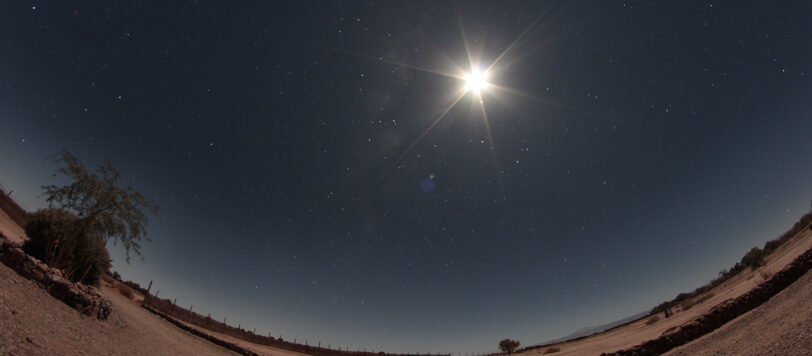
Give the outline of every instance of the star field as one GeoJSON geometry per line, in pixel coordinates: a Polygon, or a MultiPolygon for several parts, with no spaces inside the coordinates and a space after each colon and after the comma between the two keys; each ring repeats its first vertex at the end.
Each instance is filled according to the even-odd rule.
{"type": "Polygon", "coordinates": [[[162,216],[153,220],[148,235],[155,241],[143,247],[146,263],[125,264],[119,247],[111,246],[115,271],[144,285],[152,280],[161,293],[213,316],[287,338],[393,352],[490,352],[506,336],[530,345],[639,312],[710,280],[751,248],[779,235],[808,208],[812,194],[810,161],[812,44],[809,3],[744,1],[410,2],[246,2],[231,5],[206,2],[34,2],[0,4],[0,182],[28,209],[43,207],[39,186],[53,183],[50,156],[65,146],[91,167],[106,158],[124,171],[125,181],[161,205],[162,216]],[[465,75],[472,67],[488,69],[487,86],[465,92],[465,75]]]}

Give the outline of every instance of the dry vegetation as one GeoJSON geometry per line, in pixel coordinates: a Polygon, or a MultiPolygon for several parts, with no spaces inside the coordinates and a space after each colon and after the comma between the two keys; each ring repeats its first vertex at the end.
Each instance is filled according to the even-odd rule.
{"type": "Polygon", "coordinates": [[[761,268],[758,271],[759,274],[764,281],[769,280],[772,276],[773,275],[771,271],[769,269],[761,268]]]}
{"type": "Polygon", "coordinates": [[[708,292],[696,298],[689,300],[686,301],[681,304],[681,308],[683,311],[688,310],[694,306],[708,300],[716,295],[712,292],[708,292]]]}
{"type": "MultiPolygon", "coordinates": [[[[649,315],[654,315],[660,313],[677,305],[682,305],[685,311],[699,302],[689,303],[691,298],[695,298],[739,274],[749,268],[754,271],[762,267],[765,257],[769,255],[804,229],[809,228],[812,223],[812,213],[807,213],[800,218],[789,230],[777,238],[766,242],[763,249],[754,247],[743,256],[742,259],[729,269],[725,269],[719,272],[718,276],[705,285],[698,288],[691,292],[681,293],[671,300],[662,303],[651,310],[649,315]]],[[[771,275],[768,270],[764,275],[759,272],[764,280],[770,279],[771,275]]],[[[748,278],[753,278],[753,273],[748,278]]]]}
{"type": "Polygon", "coordinates": [[[131,300],[135,299],[134,298],[134,295],[131,289],[126,285],[121,283],[117,283],[116,287],[120,294],[131,300]]]}
{"type": "Polygon", "coordinates": [[[549,354],[554,353],[560,351],[560,349],[556,347],[550,347],[543,353],[545,354],[549,354]]]}
{"type": "Polygon", "coordinates": [[[106,283],[108,286],[115,287],[116,281],[110,276],[106,274],[102,274],[101,278],[102,282],[106,283]]]}
{"type": "Polygon", "coordinates": [[[651,317],[646,321],[646,325],[651,325],[659,321],[660,320],[659,316],[655,315],[651,317]]]}
{"type": "Polygon", "coordinates": [[[132,289],[126,284],[117,280],[106,273],[101,275],[101,281],[108,286],[116,290],[123,296],[131,300],[135,300],[135,296],[132,289]]]}

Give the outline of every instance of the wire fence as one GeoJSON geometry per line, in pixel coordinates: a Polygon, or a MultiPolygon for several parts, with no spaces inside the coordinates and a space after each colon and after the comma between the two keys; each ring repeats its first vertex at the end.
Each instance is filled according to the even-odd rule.
{"type": "MultiPolygon", "coordinates": [[[[283,340],[282,336],[275,337],[269,333],[265,335],[257,334],[255,329],[251,331],[243,329],[241,325],[233,326],[227,324],[227,317],[221,321],[212,319],[210,315],[204,316],[193,311],[193,307],[186,308],[176,305],[176,301],[156,297],[151,295],[146,290],[141,290],[145,297],[143,304],[164,314],[176,319],[202,328],[260,345],[265,345],[292,351],[304,353],[316,356],[329,355],[358,356],[453,356],[460,353],[443,354],[439,353],[390,353],[382,351],[369,350],[357,348],[353,350],[346,346],[324,344],[320,341],[311,342],[306,339],[303,344],[296,339],[292,341],[283,340]]],[[[465,353],[466,356],[475,356],[473,353],[465,353]]],[[[483,356],[486,354],[478,354],[483,356]]]]}

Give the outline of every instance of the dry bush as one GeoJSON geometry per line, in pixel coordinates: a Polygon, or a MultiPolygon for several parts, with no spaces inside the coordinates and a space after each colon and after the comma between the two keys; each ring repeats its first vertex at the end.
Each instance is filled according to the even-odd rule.
{"type": "Polygon", "coordinates": [[[110,276],[106,274],[102,274],[101,276],[101,280],[107,284],[111,286],[115,286],[115,280],[110,276]]]}
{"type": "Polygon", "coordinates": [[[116,286],[120,294],[128,298],[129,299],[133,299],[134,297],[132,290],[127,286],[121,283],[118,283],[117,286],[116,286]]]}
{"type": "Polygon", "coordinates": [[[659,316],[656,315],[651,317],[646,321],[646,325],[651,325],[655,323],[660,320],[659,316]]]}
{"type": "Polygon", "coordinates": [[[25,228],[26,234],[29,238],[23,245],[23,250],[28,254],[39,259],[50,267],[60,269],[64,278],[73,282],[80,282],[98,287],[100,276],[112,266],[109,254],[105,246],[105,239],[93,229],[87,226],[82,221],[77,215],[67,210],[55,208],[47,208],[38,210],[29,216],[29,221],[25,228]]]}
{"type": "Polygon", "coordinates": [[[772,273],[769,269],[761,268],[758,271],[759,274],[764,281],[768,280],[772,277],[772,273]]]}
{"type": "Polygon", "coordinates": [[[550,347],[543,353],[545,354],[549,354],[554,353],[560,351],[560,349],[556,347],[550,347]]]}

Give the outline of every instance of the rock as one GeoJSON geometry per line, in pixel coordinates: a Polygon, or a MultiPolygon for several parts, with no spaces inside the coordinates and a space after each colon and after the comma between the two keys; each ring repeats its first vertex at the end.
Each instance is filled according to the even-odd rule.
{"type": "Polygon", "coordinates": [[[99,302],[97,316],[98,319],[104,320],[108,319],[109,316],[112,311],[112,306],[110,303],[103,299],[99,298],[98,301],[99,302]]]}
{"type": "Polygon", "coordinates": [[[101,293],[97,288],[79,283],[71,283],[56,275],[56,273],[52,273],[50,277],[52,277],[49,287],[47,289],[51,295],[63,301],[70,306],[84,314],[96,317],[101,320],[107,320],[112,310],[112,305],[102,297],[101,293]]]}
{"type": "Polygon", "coordinates": [[[70,283],[66,281],[62,280],[54,280],[48,288],[48,292],[53,296],[58,299],[65,301],[70,297],[71,293],[70,294],[71,287],[70,283]]]}
{"type": "Polygon", "coordinates": [[[93,305],[92,304],[91,297],[90,299],[87,295],[80,293],[76,293],[74,296],[74,301],[78,304],[84,307],[89,306],[93,305]]]}
{"type": "Polygon", "coordinates": [[[2,258],[3,262],[10,267],[14,268],[14,266],[18,265],[22,262],[25,257],[25,253],[21,249],[12,247],[5,250],[1,258],[2,258]]]}
{"type": "Polygon", "coordinates": [[[29,274],[29,277],[34,280],[38,282],[43,283],[46,278],[44,274],[41,272],[37,270],[31,270],[29,274]]]}

